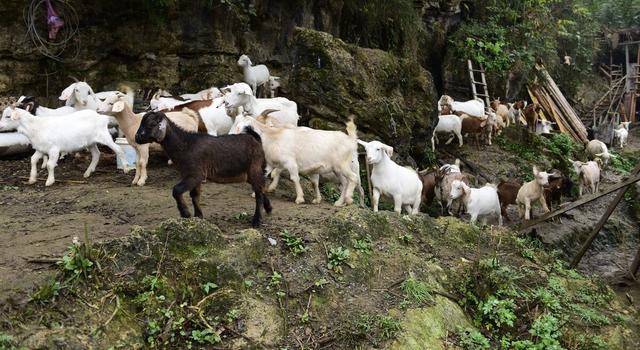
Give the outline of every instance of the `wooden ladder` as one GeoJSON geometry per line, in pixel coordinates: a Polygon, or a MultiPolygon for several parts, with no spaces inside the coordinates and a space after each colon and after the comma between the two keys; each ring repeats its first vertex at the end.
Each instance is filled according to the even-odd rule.
{"type": "Polygon", "coordinates": [[[490,107],[490,98],[487,85],[485,76],[485,72],[482,64],[480,64],[480,69],[474,69],[472,61],[468,59],[468,67],[473,97],[475,99],[484,99],[485,103],[485,108],[487,111],[490,107]],[[480,81],[476,80],[476,73],[480,73],[480,81]],[[477,92],[481,89],[482,93],[477,92]]]}

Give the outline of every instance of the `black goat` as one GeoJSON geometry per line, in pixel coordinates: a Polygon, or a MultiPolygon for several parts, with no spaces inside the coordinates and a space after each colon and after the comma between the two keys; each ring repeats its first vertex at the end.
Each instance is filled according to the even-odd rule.
{"type": "Polygon", "coordinates": [[[184,201],[182,194],[189,191],[194,208],[194,216],[202,218],[203,216],[199,203],[202,180],[207,180],[219,183],[249,182],[255,194],[256,207],[252,222],[254,227],[260,226],[262,206],[269,214],[272,210],[270,202],[264,193],[265,179],[265,158],[259,135],[247,127],[247,134],[227,135],[216,137],[207,134],[186,132],[167,118],[163,112],[149,112],[144,115],[134,140],[140,144],[155,142],[159,143],[175,164],[182,178],[180,182],[173,187],[173,196],[182,217],[190,217],[191,214],[184,201]]]}
{"type": "Polygon", "coordinates": [[[550,175],[548,185],[544,187],[544,196],[547,202],[547,206],[551,208],[557,203],[558,207],[562,202],[562,196],[570,196],[573,185],[573,183],[570,178],[566,176],[556,169],[551,169],[547,171],[550,174],[557,174],[552,177],[550,175]]]}
{"type": "Polygon", "coordinates": [[[36,115],[36,110],[40,107],[38,103],[33,96],[24,96],[20,98],[16,104],[16,107],[23,109],[29,112],[33,115],[36,115]]]}

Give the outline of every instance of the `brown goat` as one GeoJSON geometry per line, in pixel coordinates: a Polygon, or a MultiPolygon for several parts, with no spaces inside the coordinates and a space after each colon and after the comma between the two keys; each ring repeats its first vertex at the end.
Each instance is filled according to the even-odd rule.
{"type": "Polygon", "coordinates": [[[499,135],[501,129],[510,125],[510,121],[508,116],[509,114],[509,110],[507,106],[501,103],[500,99],[497,99],[490,102],[490,106],[495,112],[497,120],[496,123],[496,131],[499,135]]]}
{"type": "Polygon", "coordinates": [[[489,117],[482,119],[477,117],[473,117],[465,114],[465,115],[462,119],[462,134],[473,134],[476,141],[476,145],[479,145],[481,136],[487,136],[488,144],[491,145],[491,133],[493,124],[489,117]]]}
{"type": "Polygon", "coordinates": [[[271,203],[264,193],[266,160],[259,135],[250,128],[246,129],[247,134],[233,135],[226,135],[217,137],[206,134],[187,132],[176,125],[161,112],[145,113],[134,140],[139,144],[154,142],[159,143],[174,162],[182,178],[180,182],[173,187],[173,196],[176,201],[178,209],[182,217],[190,217],[191,213],[184,201],[183,194],[189,192],[193,204],[195,216],[202,218],[203,214],[199,204],[202,181],[207,180],[220,183],[248,182],[254,191],[256,204],[252,224],[255,228],[260,225],[262,206],[269,214],[272,210],[271,203]]]}
{"type": "Polygon", "coordinates": [[[555,174],[553,177],[549,176],[549,183],[544,189],[544,196],[547,202],[548,207],[551,208],[557,203],[558,207],[562,202],[562,196],[568,196],[571,194],[571,190],[573,186],[573,182],[566,176],[556,169],[552,169],[547,171],[547,172],[551,174],[555,174]]]}
{"type": "Polygon", "coordinates": [[[510,220],[507,215],[507,207],[511,204],[515,205],[516,203],[517,194],[522,184],[512,181],[501,180],[497,187],[498,196],[500,203],[502,216],[508,220],[510,220]]]}
{"type": "Polygon", "coordinates": [[[524,113],[525,119],[527,123],[528,128],[531,132],[535,133],[538,120],[539,117],[538,112],[542,110],[542,108],[539,104],[535,103],[532,103],[525,108],[524,113]]]}
{"type": "Polygon", "coordinates": [[[435,197],[436,177],[436,173],[437,169],[426,169],[419,172],[419,177],[423,185],[422,190],[422,203],[427,206],[431,205],[435,197]]]}
{"type": "MultiPolygon", "coordinates": [[[[197,100],[193,101],[180,105],[176,106],[172,109],[162,110],[162,112],[167,112],[182,111],[182,109],[187,108],[194,111],[198,112],[202,108],[210,106],[214,100],[197,100]]],[[[207,133],[207,129],[201,117],[200,119],[199,117],[198,132],[207,133]]]]}

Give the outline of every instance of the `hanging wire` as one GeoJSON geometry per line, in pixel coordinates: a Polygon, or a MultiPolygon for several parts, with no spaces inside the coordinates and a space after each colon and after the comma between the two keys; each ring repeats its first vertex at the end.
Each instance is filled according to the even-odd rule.
{"type": "Polygon", "coordinates": [[[76,11],[70,3],[66,0],[50,0],[56,11],[59,17],[63,19],[64,25],[57,34],[57,39],[50,40],[48,36],[46,0],[32,0],[29,7],[25,9],[23,15],[27,29],[27,33],[37,50],[43,55],[57,61],[72,60],[78,57],[80,46],[80,42],[78,34],[79,19],[76,11]]]}

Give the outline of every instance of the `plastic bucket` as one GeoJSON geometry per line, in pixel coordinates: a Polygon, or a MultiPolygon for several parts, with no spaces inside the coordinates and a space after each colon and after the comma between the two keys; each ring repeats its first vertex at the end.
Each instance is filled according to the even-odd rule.
{"type": "MultiPolygon", "coordinates": [[[[122,149],[124,153],[125,158],[129,167],[135,164],[137,157],[135,149],[131,146],[125,138],[116,138],[115,143],[119,145],[122,149]]],[[[122,159],[117,154],[117,169],[123,169],[122,159]]]]}

